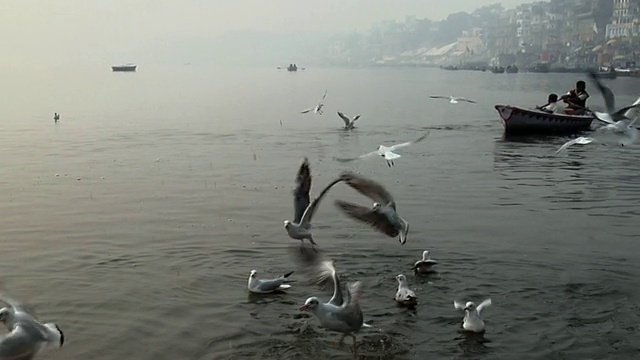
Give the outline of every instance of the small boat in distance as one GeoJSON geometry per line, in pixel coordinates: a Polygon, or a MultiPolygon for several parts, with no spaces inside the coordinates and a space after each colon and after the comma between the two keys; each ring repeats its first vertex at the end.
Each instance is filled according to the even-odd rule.
{"type": "Polygon", "coordinates": [[[112,71],[115,72],[134,72],[136,71],[137,65],[132,63],[127,63],[129,64],[112,66],[112,71]]]}

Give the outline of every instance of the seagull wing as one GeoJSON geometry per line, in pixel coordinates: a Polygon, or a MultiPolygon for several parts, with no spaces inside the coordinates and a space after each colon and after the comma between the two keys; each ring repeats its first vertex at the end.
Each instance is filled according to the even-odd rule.
{"type": "Polygon", "coordinates": [[[305,114],[310,112],[314,110],[316,108],[308,108],[310,109],[306,109],[300,112],[301,114],[305,114]]]}
{"type": "Polygon", "coordinates": [[[607,124],[614,124],[615,122],[610,114],[596,111],[593,112],[596,119],[607,124]]]}
{"type": "Polygon", "coordinates": [[[441,99],[450,99],[450,97],[448,96],[430,96],[430,98],[441,99]]]}
{"type": "Polygon", "coordinates": [[[11,332],[1,337],[0,338],[0,359],[5,359],[28,360],[34,359],[42,343],[46,341],[47,339],[41,336],[38,332],[26,325],[20,324],[14,328],[11,332]]]}
{"type": "Polygon", "coordinates": [[[637,116],[638,109],[640,109],[640,96],[631,106],[633,107],[623,114],[625,115],[624,116],[628,118],[632,118],[634,115],[635,113],[637,116]]]}
{"type": "Polygon", "coordinates": [[[341,200],[335,200],[335,205],[347,215],[352,218],[368,224],[374,228],[390,237],[396,237],[399,233],[384,215],[374,212],[369,208],[341,200]]]}
{"type": "Polygon", "coordinates": [[[404,147],[423,141],[429,134],[429,131],[426,132],[426,133],[416,140],[415,141],[407,142],[399,144],[394,145],[388,148],[390,152],[398,149],[404,147]]]}
{"type": "Polygon", "coordinates": [[[563,150],[575,144],[579,144],[583,145],[588,144],[594,141],[594,139],[593,138],[585,137],[579,137],[577,138],[569,141],[562,145],[556,152],[556,154],[557,154],[563,150]]]}
{"type": "Polygon", "coordinates": [[[480,314],[484,308],[485,308],[492,305],[492,303],[491,299],[486,299],[476,307],[478,314],[480,314]]]}
{"type": "Polygon", "coordinates": [[[633,110],[640,108],[640,102],[639,104],[638,101],[636,101],[637,103],[631,104],[633,105],[626,106],[622,108],[615,113],[615,115],[620,116],[620,115],[623,116],[628,117],[627,114],[628,113],[633,113],[632,109],[633,110]]]}
{"type": "Polygon", "coordinates": [[[390,151],[388,151],[383,154],[385,155],[383,155],[386,160],[393,160],[397,159],[401,157],[401,155],[394,153],[390,151]]]}
{"type": "Polygon", "coordinates": [[[358,114],[351,120],[352,123],[358,120],[361,116],[362,115],[358,114]]]}
{"type": "Polygon", "coordinates": [[[465,303],[456,300],[455,299],[453,303],[455,308],[459,310],[464,310],[466,306],[465,303]]]}
{"type": "Polygon", "coordinates": [[[348,126],[350,122],[350,119],[342,113],[338,111],[337,113],[340,118],[344,121],[346,127],[347,126],[348,126]]]}
{"type": "Polygon", "coordinates": [[[595,84],[598,89],[601,93],[604,99],[606,108],[609,114],[613,114],[615,111],[615,98],[611,90],[605,85],[601,82],[597,73],[595,70],[589,69],[587,73],[589,77],[595,84]]]}
{"type": "Polygon", "coordinates": [[[476,103],[478,102],[469,99],[463,98],[455,98],[459,101],[463,101],[471,103],[476,103]]]}
{"type": "Polygon", "coordinates": [[[343,180],[341,178],[337,178],[324,188],[321,192],[307,207],[304,212],[299,222],[302,225],[307,225],[310,223],[313,216],[320,202],[332,186],[343,180]]]}
{"type": "Polygon", "coordinates": [[[373,155],[377,155],[379,154],[378,151],[374,151],[354,158],[344,158],[334,157],[334,159],[340,162],[348,162],[360,159],[369,157],[373,155]]]}
{"type": "Polygon", "coordinates": [[[343,172],[340,177],[345,183],[359,192],[363,195],[373,200],[382,204],[392,204],[395,210],[395,202],[391,194],[381,185],[374,181],[351,172],[343,172]]]}
{"type": "Polygon", "coordinates": [[[311,186],[311,177],[308,159],[305,158],[299,169],[296,179],[296,187],[294,191],[294,222],[298,224],[301,220],[305,211],[310,203],[310,198],[309,194],[311,186]]]}
{"type": "Polygon", "coordinates": [[[321,102],[325,100],[327,95],[327,91],[326,89],[322,97],[321,102]]]}

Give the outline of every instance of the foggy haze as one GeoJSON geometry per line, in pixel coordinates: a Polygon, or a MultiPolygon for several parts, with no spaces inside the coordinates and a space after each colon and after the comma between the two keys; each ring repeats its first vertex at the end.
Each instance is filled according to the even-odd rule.
{"type": "MultiPolygon", "coordinates": [[[[367,30],[375,23],[387,20],[403,21],[408,15],[439,21],[451,13],[463,11],[470,12],[481,6],[498,3],[492,0],[431,1],[423,0],[348,0],[303,1],[283,0],[266,1],[262,0],[189,0],[179,1],[157,0],[111,0],[107,1],[87,0],[23,0],[4,2],[0,18],[0,40],[3,45],[3,58],[6,64],[39,64],[98,63],[115,64],[123,62],[154,63],[179,63],[270,62],[277,58],[285,64],[296,60],[291,57],[303,57],[306,48],[312,47],[315,40],[329,38],[332,34],[367,30]]],[[[508,0],[501,2],[506,9],[530,1],[508,0]]]]}

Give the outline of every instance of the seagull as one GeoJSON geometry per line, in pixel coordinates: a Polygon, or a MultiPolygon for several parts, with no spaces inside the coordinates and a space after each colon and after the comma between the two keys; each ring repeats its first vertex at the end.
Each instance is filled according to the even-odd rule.
{"type": "Polygon", "coordinates": [[[465,313],[462,326],[464,330],[473,332],[478,333],[484,332],[486,326],[480,316],[482,310],[488,306],[492,305],[491,299],[486,299],[476,307],[475,303],[471,302],[464,303],[454,300],[454,306],[456,309],[463,310],[465,313]]]}
{"type": "Polygon", "coordinates": [[[257,270],[251,270],[250,275],[248,281],[248,290],[253,293],[258,293],[262,294],[285,290],[290,288],[291,286],[287,284],[284,284],[289,276],[294,272],[292,271],[274,279],[257,279],[257,270]]]}
{"type": "Polygon", "coordinates": [[[355,160],[369,157],[373,155],[378,155],[385,159],[389,167],[394,166],[394,160],[399,158],[402,156],[393,152],[396,150],[417,143],[425,139],[429,135],[429,131],[416,140],[395,145],[388,147],[380,144],[377,150],[354,158],[340,158],[334,157],[335,160],[342,162],[349,162],[355,160]]]}
{"type": "Polygon", "coordinates": [[[363,321],[363,315],[360,307],[361,289],[362,287],[360,282],[356,282],[348,284],[348,293],[346,299],[342,299],[342,292],[339,290],[340,286],[334,265],[332,259],[321,262],[319,269],[320,279],[331,277],[334,282],[334,294],[329,302],[325,303],[321,301],[316,297],[309,297],[299,310],[312,312],[318,319],[321,326],[329,330],[344,333],[339,341],[339,345],[343,344],[344,338],[348,335],[352,336],[353,341],[352,350],[356,355],[356,338],[355,334],[363,327],[372,327],[363,321]]]}
{"type": "Polygon", "coordinates": [[[433,271],[432,267],[437,264],[438,264],[438,262],[430,258],[429,253],[430,255],[430,251],[424,250],[422,255],[422,259],[415,262],[414,267],[413,265],[412,270],[414,270],[414,274],[425,274],[433,271]]]}
{"type": "Polygon", "coordinates": [[[303,241],[307,238],[314,247],[317,245],[313,239],[311,231],[311,220],[321,200],[331,187],[342,180],[340,177],[334,180],[322,190],[318,197],[316,197],[311,203],[309,194],[311,186],[311,177],[308,159],[305,158],[299,169],[296,179],[296,187],[294,191],[294,208],[295,212],[293,221],[287,220],[284,221],[284,227],[291,238],[303,241]]]}
{"type": "Polygon", "coordinates": [[[54,122],[56,122],[57,123],[60,118],[60,115],[56,112],[54,112],[54,122]]]}
{"type": "Polygon", "coordinates": [[[323,110],[322,109],[324,105],[323,101],[325,100],[327,94],[327,90],[325,90],[325,91],[320,102],[313,108],[311,108],[301,111],[302,114],[307,114],[305,113],[313,112],[314,114],[318,114],[322,115],[323,114],[323,110]]]}
{"type": "Polygon", "coordinates": [[[595,118],[607,124],[614,124],[619,121],[624,120],[631,120],[630,117],[633,109],[640,108],[640,98],[637,99],[632,105],[626,106],[618,110],[615,109],[615,98],[610,88],[603,84],[600,80],[597,72],[593,70],[588,70],[587,73],[589,77],[595,84],[598,89],[601,93],[605,101],[606,113],[594,111],[595,118]]]}
{"type": "Polygon", "coordinates": [[[0,295],[0,300],[10,306],[0,309],[0,321],[2,321],[10,332],[0,336],[0,359],[30,360],[50,347],[54,347],[61,348],[64,342],[64,335],[57,324],[53,323],[42,323],[37,320],[26,310],[24,306],[15,301],[7,297],[0,295]]]}
{"type": "Polygon", "coordinates": [[[476,101],[470,100],[462,97],[446,96],[430,96],[430,98],[443,99],[448,99],[451,104],[456,104],[460,101],[462,101],[472,103],[476,103],[476,101]]]}
{"type": "Polygon", "coordinates": [[[361,115],[359,114],[354,116],[353,119],[350,119],[341,112],[339,110],[337,113],[340,118],[344,121],[345,125],[344,129],[346,130],[350,130],[355,128],[355,122],[359,119],[361,115]]]}
{"type": "Polygon", "coordinates": [[[417,297],[414,292],[414,291],[409,288],[407,279],[404,274],[400,274],[395,277],[398,281],[398,288],[394,298],[394,300],[400,304],[408,306],[415,306],[417,303],[417,297]]]}
{"type": "Polygon", "coordinates": [[[570,146],[574,145],[575,144],[585,145],[595,141],[595,139],[590,137],[579,137],[565,143],[556,151],[556,155],[570,146]]]}
{"type": "Polygon", "coordinates": [[[359,221],[367,223],[379,231],[390,237],[394,237],[399,236],[399,242],[404,245],[406,241],[409,228],[409,223],[397,214],[395,201],[390,193],[381,185],[373,181],[350,172],[345,172],[341,174],[340,179],[357,191],[375,201],[372,208],[369,208],[341,200],[336,200],[334,204],[348,216],[359,221]]]}

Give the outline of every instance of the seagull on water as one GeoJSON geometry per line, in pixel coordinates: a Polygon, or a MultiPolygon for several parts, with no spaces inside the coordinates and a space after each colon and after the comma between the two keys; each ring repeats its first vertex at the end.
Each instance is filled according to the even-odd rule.
{"type": "Polygon", "coordinates": [[[396,150],[420,142],[428,136],[429,132],[427,132],[416,140],[395,145],[388,147],[380,144],[377,150],[354,158],[342,158],[334,157],[335,160],[342,162],[348,162],[376,155],[380,156],[386,160],[388,166],[390,167],[394,165],[394,160],[399,158],[402,156],[393,152],[396,150]]]}
{"type": "Polygon", "coordinates": [[[367,223],[379,231],[390,237],[394,237],[399,236],[399,242],[404,245],[406,241],[409,228],[409,223],[397,214],[395,201],[390,193],[381,185],[373,181],[350,172],[345,172],[339,177],[342,181],[362,194],[368,197],[374,201],[372,208],[366,207],[341,200],[336,200],[334,204],[348,216],[361,222],[367,223]]]}
{"type": "Polygon", "coordinates": [[[430,251],[425,250],[422,255],[422,259],[415,262],[414,266],[412,268],[415,274],[424,274],[428,273],[433,272],[433,266],[439,263],[438,262],[430,258],[430,251]]]}
{"type": "Polygon", "coordinates": [[[274,279],[257,279],[257,270],[251,270],[248,281],[248,290],[253,293],[257,293],[262,294],[285,290],[290,288],[291,286],[284,283],[288,280],[286,279],[294,272],[292,271],[274,279]]]}
{"type": "Polygon", "coordinates": [[[398,283],[398,288],[393,300],[402,305],[411,306],[415,306],[417,303],[417,297],[414,292],[414,291],[409,288],[408,281],[405,275],[400,274],[396,276],[398,283]]]}
{"type": "Polygon", "coordinates": [[[456,309],[463,310],[465,313],[462,326],[464,330],[477,333],[481,333],[485,331],[485,326],[484,322],[480,316],[483,309],[491,305],[492,304],[491,299],[487,299],[480,303],[477,307],[474,302],[470,302],[464,303],[454,300],[454,306],[456,309]]]}
{"type": "Polygon", "coordinates": [[[53,323],[42,323],[37,320],[26,310],[24,306],[14,300],[0,294],[0,300],[10,306],[0,309],[0,319],[5,325],[10,332],[0,336],[0,359],[30,360],[34,358],[39,354],[52,347],[61,348],[64,342],[64,335],[57,324],[53,323]]]}
{"type": "Polygon", "coordinates": [[[331,299],[325,303],[316,297],[309,297],[299,310],[312,312],[319,320],[321,327],[325,328],[329,330],[339,332],[343,334],[339,341],[339,345],[343,344],[344,338],[348,335],[352,336],[353,341],[352,350],[356,355],[356,338],[355,334],[363,327],[372,327],[364,322],[360,305],[361,291],[362,287],[360,282],[356,282],[348,284],[348,292],[345,300],[340,289],[340,285],[333,262],[329,259],[320,263],[319,269],[319,279],[322,280],[332,277],[334,284],[334,293],[331,299]]]}
{"type": "Polygon", "coordinates": [[[355,128],[355,122],[359,119],[361,115],[359,114],[355,115],[352,119],[350,119],[341,112],[339,110],[337,113],[340,118],[344,121],[345,125],[344,129],[347,130],[351,130],[355,128]]]}
{"type": "Polygon", "coordinates": [[[596,141],[594,138],[588,137],[579,137],[574,139],[573,139],[565,143],[556,151],[556,155],[570,146],[575,145],[573,144],[585,145],[590,143],[596,141]]]}
{"type": "Polygon", "coordinates": [[[294,191],[294,221],[284,220],[284,227],[291,238],[298,240],[304,241],[304,239],[308,239],[314,247],[317,245],[313,239],[311,231],[311,220],[321,200],[331,187],[342,180],[340,177],[334,180],[321,191],[318,197],[311,201],[309,194],[311,186],[311,177],[308,159],[305,158],[299,169],[296,179],[296,187],[294,191]]]}
{"type": "Polygon", "coordinates": [[[615,97],[610,88],[605,85],[600,81],[598,73],[594,70],[588,70],[587,73],[589,77],[594,83],[604,98],[606,109],[606,113],[595,111],[593,113],[596,118],[608,125],[615,125],[617,122],[625,120],[630,121],[634,110],[640,107],[640,98],[637,99],[632,105],[626,106],[618,110],[615,109],[615,97]]]}
{"type": "Polygon", "coordinates": [[[470,100],[462,97],[446,96],[441,96],[437,95],[439,96],[430,96],[430,98],[439,99],[448,99],[450,104],[456,104],[460,101],[472,103],[476,103],[476,101],[470,100]]]}
{"type": "Polygon", "coordinates": [[[315,114],[323,115],[323,111],[322,109],[324,105],[323,101],[325,100],[327,94],[327,90],[325,90],[325,91],[320,102],[313,108],[311,108],[301,111],[302,114],[306,114],[307,113],[312,112],[315,114]]]}

